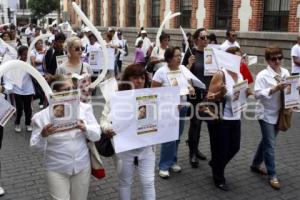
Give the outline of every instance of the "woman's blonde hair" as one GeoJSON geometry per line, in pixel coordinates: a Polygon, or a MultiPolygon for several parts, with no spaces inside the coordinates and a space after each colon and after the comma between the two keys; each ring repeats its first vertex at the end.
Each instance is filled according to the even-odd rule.
{"type": "Polygon", "coordinates": [[[71,38],[67,39],[66,46],[67,51],[69,51],[69,49],[73,47],[76,42],[79,41],[81,42],[80,38],[79,38],[75,36],[73,37],[69,37],[71,38]]]}

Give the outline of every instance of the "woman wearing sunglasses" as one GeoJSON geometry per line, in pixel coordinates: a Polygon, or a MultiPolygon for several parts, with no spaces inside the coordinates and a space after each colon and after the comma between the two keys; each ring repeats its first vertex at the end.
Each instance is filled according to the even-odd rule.
{"type": "Polygon", "coordinates": [[[91,92],[88,86],[90,85],[91,81],[91,76],[93,72],[89,64],[86,63],[81,61],[81,56],[83,52],[85,49],[82,45],[80,38],[76,37],[72,37],[67,40],[67,44],[68,60],[64,63],[62,63],[58,68],[57,67],[56,74],[62,74],[75,79],[77,87],[81,90],[81,95],[80,99],[81,101],[86,103],[91,101],[91,92]],[[74,76],[76,74],[81,76],[77,77],[79,76],[74,76]]]}
{"type": "Polygon", "coordinates": [[[282,81],[285,77],[289,76],[289,71],[281,67],[283,56],[282,49],[275,47],[270,47],[265,50],[265,58],[268,64],[267,68],[258,73],[256,78],[254,90],[255,96],[258,101],[258,105],[256,111],[256,113],[261,130],[262,135],[262,139],[258,147],[251,166],[250,168],[252,172],[257,173],[263,175],[268,175],[269,179],[269,183],[272,188],[276,189],[280,189],[280,184],[278,180],[276,175],[275,164],[275,149],[276,137],[278,133],[276,126],[281,106],[281,91],[283,91],[286,86],[282,81]],[[263,169],[261,165],[264,161],[267,170],[263,169]]]}
{"type": "MultiPolygon", "coordinates": [[[[35,149],[43,153],[44,157],[44,163],[47,186],[52,199],[57,200],[67,199],[78,200],[87,200],[91,171],[90,158],[89,151],[86,140],[95,141],[100,140],[100,127],[93,113],[92,105],[88,104],[80,103],[78,124],[76,128],[59,132],[54,128],[50,120],[49,107],[35,114],[32,119],[33,129],[30,141],[30,146],[35,149]]],[[[72,90],[74,85],[71,80],[62,75],[55,75],[52,80],[53,90],[55,92],[60,92],[72,90]]]]}

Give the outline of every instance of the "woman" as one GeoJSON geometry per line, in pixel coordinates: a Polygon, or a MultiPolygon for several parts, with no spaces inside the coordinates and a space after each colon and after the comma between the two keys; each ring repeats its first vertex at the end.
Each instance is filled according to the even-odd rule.
{"type": "Polygon", "coordinates": [[[138,41],[138,42],[135,52],[135,56],[134,63],[136,64],[140,64],[144,66],[145,66],[146,62],[145,64],[145,56],[143,50],[142,51],[143,40],[142,40],[138,41]]]}
{"type": "Polygon", "coordinates": [[[150,59],[151,63],[154,65],[153,70],[153,74],[161,67],[165,65],[166,63],[164,59],[165,50],[167,49],[169,45],[170,37],[168,34],[164,33],[162,33],[159,38],[160,42],[160,46],[158,47],[154,47],[151,54],[150,59]]]}
{"type": "Polygon", "coordinates": [[[272,47],[266,48],[265,53],[265,59],[268,64],[267,68],[258,73],[255,83],[254,89],[255,97],[258,101],[259,107],[257,107],[256,112],[258,119],[259,124],[261,129],[262,137],[251,165],[251,171],[257,173],[264,175],[268,175],[269,179],[269,183],[272,188],[276,189],[280,189],[280,183],[277,177],[275,167],[275,151],[276,137],[278,133],[276,126],[278,120],[279,112],[281,108],[281,99],[280,95],[286,86],[283,82],[284,78],[289,76],[289,71],[281,67],[283,56],[282,49],[276,47],[272,47]],[[267,173],[261,166],[262,162],[264,162],[267,169],[267,173]]]}
{"type": "MultiPolygon", "coordinates": [[[[192,81],[187,79],[187,74],[190,73],[188,69],[180,64],[181,62],[181,54],[180,47],[170,47],[172,48],[167,48],[164,55],[164,60],[168,63],[160,68],[155,74],[152,81],[151,87],[160,87],[175,86],[179,85],[183,89],[187,89],[189,94],[194,95],[194,88],[190,85],[192,81]],[[187,88],[183,88],[183,85],[187,86],[187,88]],[[174,75],[175,72],[178,75],[174,75]]],[[[179,105],[180,116],[179,131],[179,140],[175,141],[168,142],[161,145],[161,152],[159,164],[159,176],[162,178],[167,178],[170,176],[169,172],[170,168],[173,172],[181,172],[181,167],[177,163],[177,158],[178,146],[180,141],[180,137],[182,134],[184,126],[184,121],[182,118],[186,117],[187,110],[187,106],[185,106],[187,98],[184,94],[181,98],[181,103],[184,105],[179,105]]]]}
{"type": "MultiPolygon", "coordinates": [[[[15,132],[21,132],[21,128],[20,124],[22,115],[24,109],[25,116],[25,120],[26,130],[30,132],[31,131],[32,131],[31,123],[32,111],[32,101],[34,93],[34,88],[33,83],[31,77],[28,73],[25,73],[22,83],[21,87],[17,86],[18,85],[13,85],[13,89],[12,92],[14,96],[16,107],[15,132]]],[[[27,58],[28,47],[24,46],[20,46],[18,49],[18,55],[19,59],[25,62],[26,62],[27,58]]]]}
{"type": "MultiPolygon", "coordinates": [[[[50,120],[49,107],[35,114],[32,119],[33,126],[33,130],[30,141],[30,146],[33,148],[42,152],[44,156],[44,166],[46,170],[46,179],[51,197],[55,200],[69,199],[76,200],[87,200],[91,172],[90,157],[87,145],[87,140],[96,141],[100,139],[100,127],[95,118],[91,105],[89,104],[80,103],[78,124],[77,128],[61,132],[57,132],[50,120]]],[[[61,75],[55,75],[52,81],[53,91],[56,92],[68,91],[74,87],[72,81],[61,75]]]]}
{"type": "MultiPolygon", "coordinates": [[[[5,54],[6,53],[9,51],[7,46],[6,45],[2,45],[1,43],[0,48],[0,57],[3,57],[5,54]]],[[[2,32],[1,39],[5,42],[6,42],[10,41],[10,37],[9,32],[4,32],[3,34],[2,32]]]]}
{"type": "MultiPolygon", "coordinates": [[[[232,109],[232,101],[234,101],[236,94],[233,93],[233,86],[242,82],[243,78],[238,69],[234,70],[228,70],[223,68],[223,69],[215,73],[211,81],[208,92],[207,97],[211,102],[220,102],[215,104],[219,107],[219,114],[218,119],[214,119],[208,120],[208,130],[210,138],[211,154],[211,160],[209,163],[212,169],[213,179],[216,187],[227,192],[229,189],[226,183],[225,175],[224,175],[226,166],[230,161],[238,152],[240,148],[241,130],[241,111],[236,112],[234,113],[232,109]],[[224,95],[221,97],[220,93],[224,95]]],[[[250,95],[249,88],[245,94],[246,96],[250,95]]]]}
{"type": "Polygon", "coordinates": [[[68,60],[64,63],[57,67],[56,74],[62,74],[66,76],[71,78],[76,79],[76,83],[77,87],[81,90],[81,94],[80,98],[81,102],[87,103],[91,101],[91,92],[88,86],[90,85],[91,81],[91,76],[93,72],[89,64],[86,63],[81,61],[81,57],[83,50],[84,52],[84,48],[80,39],[81,38],[76,37],[72,37],[67,40],[67,50],[68,60]],[[79,77],[75,75],[80,75],[79,77]]]}
{"type": "MultiPolygon", "coordinates": [[[[131,188],[133,176],[133,171],[137,168],[140,178],[142,184],[143,194],[143,200],[154,200],[156,195],[155,196],[154,177],[155,157],[154,146],[148,146],[116,154],[117,160],[117,164],[119,183],[119,198],[122,200],[127,200],[131,199],[131,188]]],[[[119,91],[145,88],[149,87],[149,82],[148,75],[143,66],[134,64],[128,66],[125,70],[121,79],[124,84],[119,84],[119,91]],[[133,83],[128,85],[128,82],[133,83]]],[[[111,137],[113,136],[114,132],[111,125],[109,102],[105,106],[100,122],[103,132],[111,137]]]]}
{"type": "MultiPolygon", "coordinates": [[[[32,50],[30,59],[33,67],[34,67],[39,71],[42,76],[44,76],[45,72],[44,62],[45,50],[43,47],[43,40],[38,40],[35,44],[35,49],[32,50]]],[[[35,81],[34,80],[36,97],[40,99],[39,105],[40,109],[44,108],[45,102],[45,95],[38,83],[35,81]]]]}

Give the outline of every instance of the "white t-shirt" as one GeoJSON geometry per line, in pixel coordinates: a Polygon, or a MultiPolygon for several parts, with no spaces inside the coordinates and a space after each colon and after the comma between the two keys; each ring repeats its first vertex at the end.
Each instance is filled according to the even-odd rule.
{"type": "Polygon", "coordinates": [[[92,51],[99,51],[101,48],[100,44],[97,42],[96,42],[92,45],[93,44],[88,44],[87,46],[86,53],[90,53],[92,51]]]}
{"type": "Polygon", "coordinates": [[[294,73],[300,73],[300,66],[295,64],[293,61],[293,57],[297,57],[299,60],[300,56],[300,48],[299,44],[295,44],[292,48],[291,51],[292,67],[291,72],[294,73]]]}
{"type": "MultiPolygon", "coordinates": [[[[35,57],[35,60],[39,62],[42,62],[44,59],[45,54],[43,53],[38,52],[34,49],[33,51],[32,49],[31,56],[31,57],[35,57]]],[[[36,69],[43,75],[44,75],[44,70],[45,72],[43,64],[38,64],[40,65],[36,65],[36,69]]]]}
{"type": "Polygon", "coordinates": [[[221,50],[225,51],[229,48],[232,47],[236,47],[240,48],[240,46],[238,42],[236,41],[233,43],[229,42],[231,41],[226,40],[220,47],[221,50]]]}
{"type": "MultiPolygon", "coordinates": [[[[155,58],[159,60],[164,59],[165,49],[160,48],[162,47],[157,48],[159,47],[154,47],[153,51],[152,52],[150,57],[151,57],[155,58]]],[[[156,71],[161,67],[167,64],[166,62],[162,62],[155,64],[154,69],[154,71],[156,71]]]]}

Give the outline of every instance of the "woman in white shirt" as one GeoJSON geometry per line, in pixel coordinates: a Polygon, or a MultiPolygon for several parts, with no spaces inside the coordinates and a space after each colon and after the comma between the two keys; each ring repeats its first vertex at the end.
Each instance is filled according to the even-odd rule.
{"type": "Polygon", "coordinates": [[[275,151],[276,137],[278,133],[276,126],[278,119],[281,106],[281,100],[280,95],[286,86],[282,81],[289,76],[289,71],[281,67],[281,61],[283,57],[282,49],[275,47],[270,47],[265,50],[265,58],[268,64],[267,68],[258,73],[256,78],[254,90],[256,99],[258,100],[258,105],[256,110],[256,114],[259,120],[258,121],[260,125],[262,135],[262,139],[258,147],[254,158],[251,167],[251,171],[260,174],[269,176],[269,183],[272,188],[276,189],[280,189],[280,184],[278,180],[276,175],[275,164],[275,151]],[[267,169],[267,171],[261,167],[262,162],[264,162],[267,169]]]}
{"type": "Polygon", "coordinates": [[[164,59],[165,50],[167,49],[169,45],[170,37],[168,34],[164,33],[162,33],[159,38],[160,42],[160,46],[158,48],[157,46],[153,48],[150,58],[151,63],[154,64],[153,73],[154,73],[161,67],[165,65],[166,65],[166,61],[164,59]]]}
{"type": "MultiPolygon", "coordinates": [[[[229,189],[226,183],[225,174],[225,170],[226,166],[230,161],[238,152],[240,148],[241,132],[241,111],[233,112],[232,102],[236,99],[236,95],[233,91],[233,86],[242,82],[243,82],[243,77],[240,73],[239,65],[236,70],[232,69],[231,70],[223,68],[215,73],[211,81],[208,92],[207,97],[210,101],[215,102],[215,106],[217,106],[219,111],[218,115],[218,119],[207,120],[210,139],[211,153],[211,160],[209,163],[212,169],[212,173],[215,186],[222,190],[228,191],[229,189]],[[224,96],[218,95],[218,93],[224,94],[224,96]]],[[[246,96],[250,95],[250,90],[246,89],[246,96]]],[[[238,96],[242,95],[238,93],[238,96]]]]}
{"type": "MultiPolygon", "coordinates": [[[[124,200],[131,200],[131,187],[134,176],[134,171],[136,167],[142,184],[143,194],[143,200],[155,200],[154,174],[155,160],[155,154],[153,146],[148,146],[140,148],[131,150],[116,154],[117,162],[116,162],[118,171],[119,191],[119,199],[124,200]]],[[[125,70],[121,79],[123,84],[119,84],[119,91],[137,89],[145,88],[149,87],[149,80],[148,75],[145,69],[142,65],[137,64],[133,64],[128,66],[125,70]],[[131,84],[127,84],[130,82],[131,84]]],[[[115,134],[112,128],[111,119],[111,113],[109,103],[106,103],[105,107],[102,113],[101,121],[100,122],[103,133],[111,137],[115,134]]]]}
{"type": "Polygon", "coordinates": [[[181,172],[181,167],[177,163],[177,157],[178,147],[183,130],[184,126],[184,117],[186,116],[188,107],[186,106],[187,100],[186,94],[187,95],[189,94],[194,95],[195,92],[193,87],[191,85],[191,80],[189,80],[187,74],[191,73],[184,65],[180,65],[181,61],[181,54],[180,47],[170,47],[172,48],[167,48],[164,55],[164,60],[168,63],[158,69],[158,70],[154,75],[151,85],[151,87],[160,87],[175,86],[179,86],[181,91],[181,105],[179,105],[180,116],[179,127],[179,140],[175,141],[168,142],[161,145],[161,151],[159,165],[159,176],[162,178],[167,178],[170,176],[169,171],[170,169],[174,172],[181,172]]]}
{"type": "MultiPolygon", "coordinates": [[[[100,137],[100,127],[95,118],[91,105],[89,104],[80,103],[78,124],[77,128],[60,132],[56,132],[50,119],[49,107],[35,114],[32,119],[33,126],[33,130],[30,141],[30,146],[34,149],[41,151],[44,156],[44,166],[46,170],[46,178],[50,195],[54,200],[65,200],[69,199],[76,200],[87,200],[91,170],[89,150],[87,146],[87,139],[91,141],[97,141],[100,137]]],[[[74,86],[71,80],[61,75],[55,75],[52,81],[54,92],[58,92],[71,90],[74,86]]]]}
{"type": "Polygon", "coordinates": [[[77,83],[76,81],[77,86],[80,90],[81,94],[80,98],[81,102],[88,103],[91,101],[91,91],[89,87],[89,86],[91,82],[91,76],[93,73],[91,68],[89,64],[86,63],[81,61],[81,55],[85,48],[82,45],[80,38],[76,37],[72,37],[67,40],[67,44],[68,60],[60,65],[56,70],[56,74],[62,74],[70,78],[72,77],[77,79],[77,83]],[[76,75],[80,75],[81,77],[76,76],[76,75]]]}

